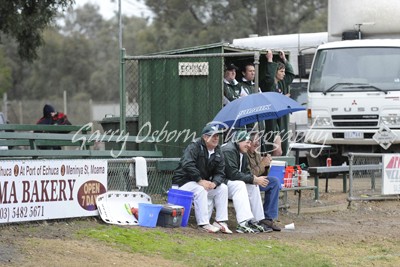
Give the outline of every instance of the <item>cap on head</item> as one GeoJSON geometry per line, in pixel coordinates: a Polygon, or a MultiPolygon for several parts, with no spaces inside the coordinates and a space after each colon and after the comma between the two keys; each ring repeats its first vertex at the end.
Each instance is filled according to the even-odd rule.
{"type": "Polygon", "coordinates": [[[234,142],[235,141],[237,143],[244,141],[246,141],[250,140],[250,134],[245,131],[240,131],[235,134],[234,142]]]}
{"type": "Polygon", "coordinates": [[[206,125],[203,129],[202,131],[202,135],[206,135],[211,136],[216,134],[220,134],[224,132],[224,130],[223,129],[219,129],[217,125],[206,125]]]}
{"type": "Polygon", "coordinates": [[[235,65],[233,63],[229,63],[225,65],[225,71],[230,70],[236,70],[236,71],[240,69],[235,65]]]}

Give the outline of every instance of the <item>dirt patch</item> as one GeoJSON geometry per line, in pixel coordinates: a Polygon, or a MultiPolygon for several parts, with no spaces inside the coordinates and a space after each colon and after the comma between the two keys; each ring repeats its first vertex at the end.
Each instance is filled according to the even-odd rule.
{"type": "MultiPolygon", "coordinates": [[[[292,192],[288,194],[290,207],[286,212],[280,211],[279,225],[283,226],[290,223],[295,223],[295,231],[285,230],[281,232],[253,235],[246,235],[246,238],[259,239],[274,239],[298,246],[305,250],[326,252],[332,244],[343,246],[345,253],[354,248],[350,245],[360,242],[373,245],[378,241],[381,246],[396,247],[400,237],[400,216],[399,201],[353,202],[349,208],[346,199],[347,195],[341,192],[341,179],[329,181],[329,193],[321,192],[320,201],[312,200],[312,192],[303,192],[302,201],[302,213],[297,216],[297,196],[292,192]],[[317,246],[313,248],[303,247],[301,240],[315,240],[317,246]]],[[[127,250],[119,249],[96,240],[79,238],[76,234],[80,230],[97,226],[104,223],[97,218],[84,218],[58,221],[34,222],[20,224],[0,225],[0,248],[0,265],[19,266],[104,266],[114,265],[121,266],[129,266],[140,261],[140,266],[180,266],[175,262],[171,262],[156,255],[149,257],[131,253],[127,250]]],[[[157,228],[170,233],[179,231],[187,235],[208,235],[196,229],[192,215],[188,227],[177,229],[157,228]]],[[[336,260],[338,265],[346,265],[346,254],[336,260]]],[[[233,214],[229,223],[232,228],[236,226],[233,214]]],[[[224,238],[236,238],[239,234],[229,236],[220,234],[224,238]]],[[[319,188],[324,188],[323,182],[319,188]]]]}

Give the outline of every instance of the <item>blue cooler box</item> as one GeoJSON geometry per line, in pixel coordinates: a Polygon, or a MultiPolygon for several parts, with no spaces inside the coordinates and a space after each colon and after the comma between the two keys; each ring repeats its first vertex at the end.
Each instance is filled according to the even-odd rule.
{"type": "MultiPolygon", "coordinates": [[[[283,186],[284,182],[284,177],[286,165],[286,162],[284,161],[279,161],[273,160],[272,162],[271,160],[270,168],[268,174],[268,176],[272,176],[277,177],[280,181],[281,187],[283,186]]],[[[265,191],[266,188],[264,187],[260,187],[261,192],[262,191],[265,191]]]]}
{"type": "Polygon", "coordinates": [[[158,217],[157,226],[172,228],[180,227],[182,222],[182,218],[184,213],[184,207],[182,206],[171,204],[164,204],[160,212],[158,217]]]}

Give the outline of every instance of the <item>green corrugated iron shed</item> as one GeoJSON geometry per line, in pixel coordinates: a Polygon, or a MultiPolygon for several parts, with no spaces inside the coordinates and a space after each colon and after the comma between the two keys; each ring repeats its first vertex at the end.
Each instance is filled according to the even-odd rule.
{"type": "MultiPolygon", "coordinates": [[[[225,43],[219,43],[157,53],[138,61],[140,78],[139,87],[140,92],[139,107],[139,128],[143,130],[139,135],[153,134],[158,136],[162,141],[159,147],[165,157],[180,157],[183,150],[194,136],[200,136],[200,132],[206,123],[210,122],[222,107],[223,89],[223,74],[225,61],[232,62],[238,67],[247,61],[254,62],[254,56],[250,54],[241,56],[240,52],[253,52],[257,50],[248,50],[234,47],[225,43]],[[199,73],[192,75],[179,74],[180,63],[195,67],[196,63],[202,67],[207,66],[208,70],[207,74],[198,75],[199,73]],[[223,54],[230,55],[224,58],[223,54]],[[232,56],[231,52],[238,54],[232,56]]],[[[265,73],[265,55],[260,55],[260,73],[265,73]]]]}

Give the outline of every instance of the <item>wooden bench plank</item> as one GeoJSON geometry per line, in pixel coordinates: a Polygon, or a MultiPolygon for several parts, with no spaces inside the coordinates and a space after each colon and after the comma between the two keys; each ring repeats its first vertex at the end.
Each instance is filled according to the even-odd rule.
{"type": "Polygon", "coordinates": [[[295,157],[293,156],[272,156],[272,158],[273,160],[284,161],[290,166],[294,166],[296,164],[295,159],[295,157]]]}
{"type": "Polygon", "coordinates": [[[65,140],[65,141],[69,140],[78,142],[81,141],[88,141],[111,142],[123,142],[125,139],[127,142],[146,143],[157,143],[157,139],[152,137],[132,136],[106,135],[86,134],[49,133],[20,132],[0,132],[0,139],[16,139],[39,140],[65,140]]]}
{"type": "Polygon", "coordinates": [[[82,158],[110,158],[118,156],[119,157],[137,157],[139,156],[151,158],[162,158],[162,151],[139,151],[141,150],[133,151],[129,151],[125,150],[121,151],[116,150],[112,152],[107,150],[0,150],[0,157],[6,158],[7,157],[21,157],[44,158],[82,158]],[[119,155],[120,151],[122,153],[119,155]]]}
{"type": "Polygon", "coordinates": [[[57,132],[63,132],[67,133],[71,132],[75,132],[79,131],[83,133],[87,133],[92,131],[92,127],[89,125],[55,125],[33,124],[0,124],[0,131],[24,131],[57,132]]]}
{"type": "Polygon", "coordinates": [[[171,159],[160,160],[156,162],[156,169],[159,171],[173,171],[178,167],[180,159],[178,158],[169,158],[171,159]]]}
{"type": "MultiPolygon", "coordinates": [[[[17,157],[24,157],[43,158],[47,157],[66,158],[74,157],[89,158],[110,158],[114,156],[120,155],[120,157],[135,157],[139,156],[159,158],[162,157],[162,152],[157,150],[157,138],[149,137],[109,134],[111,135],[103,134],[98,131],[90,134],[87,133],[81,134],[82,126],[72,125],[9,125],[0,127],[0,146],[5,146],[9,147],[22,146],[29,148],[23,150],[13,149],[0,151],[0,157],[6,158],[17,157]],[[134,151],[123,149],[121,153],[119,148],[126,143],[146,143],[154,145],[154,150],[145,151],[141,150],[134,150],[134,151]],[[105,143],[109,142],[118,145],[118,148],[111,150],[89,150],[97,142],[105,143]],[[56,150],[38,149],[43,147],[66,146],[72,146],[79,147],[79,150],[56,150]],[[52,132],[36,132],[34,131],[48,130],[52,132]],[[71,131],[79,131],[79,133],[68,133],[71,131]],[[9,132],[16,129],[19,131],[9,132]],[[64,134],[59,132],[65,131],[64,134]]],[[[91,127],[84,127],[84,132],[91,127]]]]}
{"type": "MultiPolygon", "coordinates": [[[[88,124],[84,125],[58,125],[24,124],[0,124],[0,136],[8,140],[0,139],[0,145],[3,146],[13,147],[18,146],[28,146],[32,149],[36,149],[35,145],[38,146],[76,146],[80,145],[79,143],[73,144],[69,141],[34,141],[25,137],[19,134],[24,133],[30,134],[33,133],[50,133],[55,134],[64,133],[79,132],[85,134],[92,131],[92,127],[88,124]],[[13,140],[9,139],[13,138],[13,140]]],[[[89,146],[94,144],[88,144],[85,149],[89,149],[89,146]]]]}
{"type": "Polygon", "coordinates": [[[157,142],[155,138],[142,137],[138,136],[125,136],[105,135],[99,136],[91,134],[69,134],[43,133],[21,132],[0,132],[0,144],[7,146],[24,145],[28,146],[32,149],[37,149],[38,146],[79,146],[83,149],[89,150],[90,146],[93,146],[96,141],[103,142],[109,142],[118,144],[122,147],[125,141],[128,143],[147,143],[154,144],[154,150],[158,151],[157,146],[157,142]],[[19,140],[14,142],[7,144],[6,140],[19,140]]]}
{"type": "MultiPolygon", "coordinates": [[[[35,143],[38,146],[81,146],[81,142],[76,142],[72,143],[72,141],[68,140],[67,141],[61,140],[36,140],[35,143]]],[[[16,147],[17,146],[30,146],[31,143],[30,140],[19,140],[4,139],[0,139],[0,146],[16,147]]],[[[92,141],[93,142],[88,142],[85,144],[89,146],[93,146],[94,142],[92,141]]]]}

